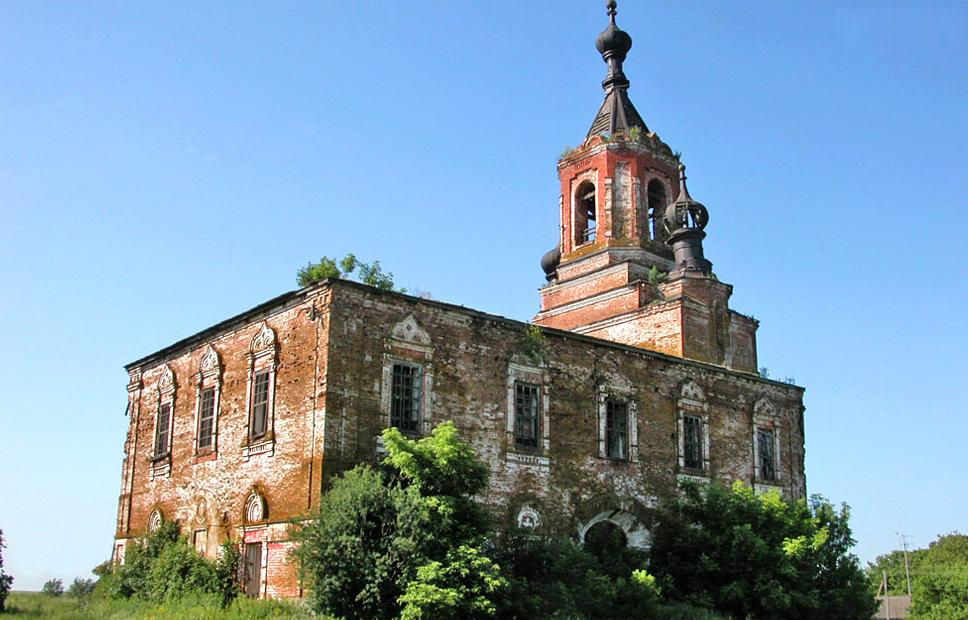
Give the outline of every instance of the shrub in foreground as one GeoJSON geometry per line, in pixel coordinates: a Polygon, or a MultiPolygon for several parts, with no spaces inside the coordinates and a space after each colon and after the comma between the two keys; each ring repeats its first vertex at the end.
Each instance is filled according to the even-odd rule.
{"type": "Polygon", "coordinates": [[[195,595],[213,595],[226,605],[239,594],[239,588],[236,577],[240,560],[240,555],[236,545],[227,542],[222,546],[220,559],[212,563],[196,552],[179,533],[177,524],[169,522],[163,524],[157,531],[131,544],[126,551],[125,562],[103,576],[96,589],[113,598],[136,598],[156,602],[168,601],[195,595]]]}
{"type": "Polygon", "coordinates": [[[511,533],[500,541],[497,560],[505,571],[510,587],[499,601],[499,616],[503,618],[613,618],[618,619],[655,618],[658,610],[659,591],[652,577],[641,567],[621,566],[599,558],[594,549],[586,548],[568,539],[536,537],[525,533],[511,533]]]}
{"type": "Polygon", "coordinates": [[[876,608],[858,559],[848,552],[854,543],[848,523],[849,511],[845,505],[838,509],[817,495],[809,504],[805,501],[787,502],[775,490],[758,496],[749,486],[737,482],[731,489],[715,484],[687,487],[683,498],[660,512],[654,536],[650,565],[668,599],[715,610],[739,618],[763,618],[868,620],[876,608]]]}
{"type": "Polygon", "coordinates": [[[470,618],[494,616],[494,594],[506,585],[498,567],[490,557],[484,540],[489,528],[485,513],[471,497],[483,491],[488,473],[467,445],[459,440],[453,424],[446,423],[436,427],[430,436],[416,441],[406,438],[396,429],[387,429],[382,436],[388,453],[381,471],[361,464],[335,481],[314,517],[297,528],[296,537],[301,543],[296,551],[302,575],[310,589],[310,605],[318,612],[346,618],[470,618]]]}

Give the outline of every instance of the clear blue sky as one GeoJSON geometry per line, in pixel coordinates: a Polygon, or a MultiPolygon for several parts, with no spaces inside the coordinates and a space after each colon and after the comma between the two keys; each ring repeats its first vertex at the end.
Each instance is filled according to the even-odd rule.
{"type": "MultiPolygon", "coordinates": [[[[580,143],[599,106],[604,66],[592,43],[606,22],[602,1],[523,2],[5,2],[0,9],[0,319],[4,335],[0,364],[0,524],[10,543],[4,557],[19,589],[38,588],[47,577],[79,577],[110,554],[119,488],[126,401],[124,364],[293,287],[295,268],[324,254],[380,258],[402,285],[429,291],[437,298],[524,320],[537,311],[541,256],[558,238],[556,158],[565,146],[580,143]]],[[[626,67],[633,99],[646,121],[688,163],[692,195],[710,208],[706,253],[720,278],[735,285],[733,306],[760,319],[760,365],[806,386],[808,488],[851,505],[859,555],[866,560],[895,546],[897,530],[924,546],[940,533],[968,529],[966,366],[966,109],[968,4],[962,2],[844,3],[623,1],[617,20],[635,39],[626,67]]]]}

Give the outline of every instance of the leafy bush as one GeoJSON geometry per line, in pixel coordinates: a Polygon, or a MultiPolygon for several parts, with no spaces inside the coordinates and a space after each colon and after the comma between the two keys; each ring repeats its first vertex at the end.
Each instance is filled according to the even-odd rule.
{"type": "MultiPolygon", "coordinates": [[[[968,536],[957,533],[940,536],[925,549],[915,549],[907,552],[912,586],[912,605],[910,617],[928,619],[968,618],[968,597],[964,596],[968,589],[968,536]]],[[[900,549],[877,557],[867,568],[871,593],[877,592],[886,572],[888,585],[887,595],[907,595],[907,569],[905,562],[905,552],[900,549]]]]}
{"type": "Polygon", "coordinates": [[[220,559],[213,563],[198,554],[179,533],[177,524],[167,521],[155,532],[129,545],[125,555],[125,562],[103,577],[96,588],[113,598],[137,598],[154,602],[161,602],[180,599],[192,595],[212,595],[226,605],[239,594],[239,586],[236,579],[240,556],[237,546],[228,541],[223,544],[220,559]]]}
{"type": "Polygon", "coordinates": [[[41,592],[44,594],[52,596],[60,596],[64,594],[64,589],[62,579],[50,579],[44,583],[41,592]]]}
{"type": "Polygon", "coordinates": [[[650,565],[668,599],[715,610],[739,618],[830,618],[867,620],[874,614],[875,605],[857,558],[848,552],[854,542],[848,525],[849,511],[845,505],[839,511],[823,498],[815,496],[809,505],[805,501],[787,502],[774,490],[759,496],[741,482],[729,489],[715,483],[704,486],[688,485],[683,498],[661,512],[655,529],[650,565]]]}
{"type": "Polygon", "coordinates": [[[310,589],[310,604],[316,611],[346,618],[433,618],[487,616],[493,612],[489,597],[504,585],[497,568],[488,557],[484,541],[488,523],[484,512],[471,497],[485,489],[487,469],[476,460],[470,447],[459,440],[453,424],[446,423],[435,428],[431,436],[415,441],[404,437],[396,428],[384,431],[383,438],[387,453],[382,472],[361,464],[336,480],[314,518],[299,525],[295,535],[301,543],[295,552],[302,575],[310,589]]]}
{"type": "Polygon", "coordinates": [[[5,610],[5,602],[9,594],[14,578],[3,571],[3,556],[2,551],[6,546],[4,540],[2,528],[0,531],[0,614],[5,610]]]}
{"type": "Polygon", "coordinates": [[[297,283],[301,286],[305,286],[331,278],[340,278],[355,279],[365,284],[386,290],[406,292],[406,289],[399,289],[395,286],[393,274],[382,270],[381,262],[377,260],[371,263],[361,262],[350,252],[342,259],[338,261],[334,258],[325,256],[315,263],[311,262],[297,271],[297,283]]]}
{"type": "Polygon", "coordinates": [[[94,579],[75,578],[68,588],[67,591],[67,595],[76,598],[83,598],[91,595],[94,591],[96,584],[94,579]]]}
{"type": "Polygon", "coordinates": [[[653,578],[642,568],[633,569],[615,568],[608,558],[601,560],[590,550],[568,539],[538,537],[519,533],[512,533],[502,540],[497,555],[497,561],[501,564],[510,585],[505,595],[498,600],[499,618],[535,618],[652,618],[656,612],[659,594],[653,578]]]}

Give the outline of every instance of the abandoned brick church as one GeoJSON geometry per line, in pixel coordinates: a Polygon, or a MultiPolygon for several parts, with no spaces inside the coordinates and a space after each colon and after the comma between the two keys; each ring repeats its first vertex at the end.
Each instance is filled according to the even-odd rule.
{"type": "Polygon", "coordinates": [[[540,261],[548,282],[540,289],[541,308],[531,325],[459,306],[332,279],[284,294],[127,365],[129,417],[118,510],[115,559],[122,562],[128,540],[175,519],[199,551],[212,557],[226,537],[243,544],[246,592],[255,597],[290,597],[302,595],[295,566],[289,560],[288,522],[318,506],[334,476],[359,463],[380,459],[380,431],[391,425],[420,437],[441,421],[452,420],[490,470],[489,490],[483,500],[500,523],[582,538],[590,528],[605,521],[621,528],[631,546],[648,546],[653,508],[686,480],[740,480],[796,498],[805,497],[802,388],[764,378],[757,373],[756,320],[728,308],[732,287],[716,279],[702,249],[708,212],[686,189],[684,169],[672,150],[649,129],[630,100],[623,62],[633,42],[615,23],[615,2],[608,2],[609,24],[596,43],[607,66],[604,100],[582,145],[559,160],[560,243],[540,261]]]}

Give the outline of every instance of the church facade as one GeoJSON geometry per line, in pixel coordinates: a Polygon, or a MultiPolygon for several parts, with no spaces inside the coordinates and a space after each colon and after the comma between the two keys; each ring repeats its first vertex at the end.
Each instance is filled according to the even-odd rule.
{"type": "Polygon", "coordinates": [[[616,26],[614,1],[609,3],[610,23],[596,43],[606,63],[605,100],[582,146],[559,160],[561,239],[542,261],[547,283],[541,290],[541,310],[530,324],[458,306],[334,279],[289,292],[127,365],[129,428],[125,443],[114,558],[121,562],[129,541],[173,519],[200,552],[213,557],[227,538],[242,544],[247,593],[262,597],[301,596],[296,567],[290,561],[289,523],[317,508],[334,477],[361,462],[376,463],[383,451],[379,433],[390,425],[418,438],[443,421],[452,421],[491,471],[484,502],[500,524],[578,538],[602,522],[621,528],[631,546],[648,547],[654,508],[686,481],[744,481],[759,489],[776,488],[789,498],[805,498],[802,388],[757,375],[755,320],[728,309],[732,287],[717,280],[701,248],[709,211],[689,195],[681,162],[644,122],[631,102],[623,66],[632,39],[616,26]]]}

